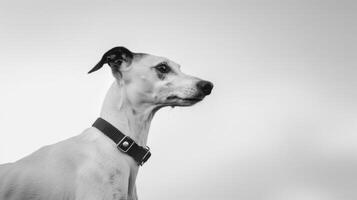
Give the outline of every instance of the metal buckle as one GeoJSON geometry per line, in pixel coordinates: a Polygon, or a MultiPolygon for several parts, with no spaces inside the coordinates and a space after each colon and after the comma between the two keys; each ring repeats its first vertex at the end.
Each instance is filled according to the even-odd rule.
{"type": "Polygon", "coordinates": [[[133,141],[130,137],[126,136],[125,136],[118,142],[117,147],[120,151],[121,151],[126,153],[133,145],[134,143],[134,139],[133,141]]]}
{"type": "Polygon", "coordinates": [[[138,164],[141,166],[149,159],[151,155],[148,157],[146,156],[149,155],[150,151],[150,148],[146,146],[145,149],[148,151],[146,153],[141,160],[142,161],[138,164]]]}

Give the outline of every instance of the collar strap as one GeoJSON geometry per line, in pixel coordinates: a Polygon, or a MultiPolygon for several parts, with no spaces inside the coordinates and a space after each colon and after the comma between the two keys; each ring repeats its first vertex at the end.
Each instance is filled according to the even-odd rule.
{"type": "Polygon", "coordinates": [[[99,130],[112,140],[114,141],[117,146],[117,149],[126,154],[130,156],[136,161],[138,165],[142,166],[150,157],[151,155],[149,147],[144,147],[140,146],[132,139],[124,134],[119,130],[105,120],[101,118],[99,118],[93,123],[95,124],[91,125],[99,130]]]}

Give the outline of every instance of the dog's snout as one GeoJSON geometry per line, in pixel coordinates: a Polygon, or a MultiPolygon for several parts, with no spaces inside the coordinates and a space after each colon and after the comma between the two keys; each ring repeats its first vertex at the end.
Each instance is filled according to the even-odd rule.
{"type": "Polygon", "coordinates": [[[213,84],[211,82],[207,81],[199,81],[197,84],[198,89],[204,93],[205,95],[209,95],[211,92],[213,88],[213,84]]]}

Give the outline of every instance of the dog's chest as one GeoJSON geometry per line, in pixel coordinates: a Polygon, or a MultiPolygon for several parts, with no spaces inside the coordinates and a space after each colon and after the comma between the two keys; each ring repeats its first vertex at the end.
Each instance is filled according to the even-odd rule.
{"type": "Polygon", "coordinates": [[[129,186],[130,168],[125,160],[121,158],[117,151],[112,154],[105,153],[105,156],[102,155],[95,158],[86,166],[85,173],[85,177],[90,177],[86,184],[92,185],[94,190],[96,190],[100,193],[99,196],[103,199],[111,199],[115,200],[120,199],[126,199],[128,195],[129,191],[128,190],[129,186]]]}
{"type": "Polygon", "coordinates": [[[115,169],[106,174],[106,181],[105,179],[103,186],[108,189],[107,190],[108,199],[112,199],[114,200],[119,199],[123,197],[126,197],[128,193],[127,188],[128,188],[127,183],[128,183],[125,179],[126,176],[123,173],[123,172],[118,169],[115,169]]]}

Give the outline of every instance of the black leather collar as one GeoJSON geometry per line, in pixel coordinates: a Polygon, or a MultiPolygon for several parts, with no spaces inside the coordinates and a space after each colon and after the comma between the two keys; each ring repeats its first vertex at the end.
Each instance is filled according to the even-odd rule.
{"type": "Polygon", "coordinates": [[[98,129],[117,144],[117,148],[122,152],[125,153],[130,156],[136,161],[138,165],[142,165],[149,159],[151,155],[150,150],[148,147],[144,147],[140,146],[132,139],[124,134],[108,122],[101,118],[98,118],[94,123],[92,126],[98,129]]]}

